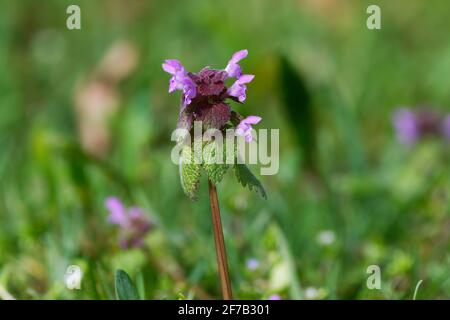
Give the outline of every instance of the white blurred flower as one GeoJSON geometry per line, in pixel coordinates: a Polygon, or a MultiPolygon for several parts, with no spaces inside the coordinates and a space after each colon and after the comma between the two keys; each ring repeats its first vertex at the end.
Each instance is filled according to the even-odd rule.
{"type": "Polygon", "coordinates": [[[288,263],[284,261],[282,261],[275,265],[274,265],[271,271],[270,275],[269,286],[270,290],[275,292],[279,292],[287,288],[291,285],[292,279],[292,274],[290,271],[288,263]]]}
{"type": "Polygon", "coordinates": [[[322,288],[308,287],[304,290],[304,295],[305,299],[312,300],[322,299],[326,297],[327,295],[327,294],[326,290],[322,288]]]}
{"type": "Polygon", "coordinates": [[[309,287],[305,289],[304,294],[306,299],[313,299],[317,298],[318,294],[318,292],[317,288],[311,287],[309,287]]]}
{"type": "Polygon", "coordinates": [[[318,234],[316,239],[319,244],[323,246],[328,246],[334,243],[335,241],[335,233],[331,230],[324,230],[319,233],[318,234]]]}

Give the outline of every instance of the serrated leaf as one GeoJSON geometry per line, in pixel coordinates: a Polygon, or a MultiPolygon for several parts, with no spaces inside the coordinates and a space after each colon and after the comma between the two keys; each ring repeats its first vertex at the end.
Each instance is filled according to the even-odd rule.
{"type": "Polygon", "coordinates": [[[192,147],[188,146],[184,146],[182,149],[179,167],[180,175],[180,179],[183,190],[188,197],[192,200],[197,200],[197,193],[201,172],[201,166],[199,163],[195,163],[195,159],[194,154],[192,147]]]}
{"type": "Polygon", "coordinates": [[[118,269],[115,274],[115,280],[116,298],[119,300],[139,300],[139,296],[136,289],[129,276],[126,272],[120,269],[118,269]]]}
{"type": "Polygon", "coordinates": [[[244,164],[234,164],[235,174],[237,178],[237,179],[241,184],[242,186],[247,187],[251,190],[254,190],[260,193],[263,198],[267,199],[267,195],[265,190],[261,183],[260,182],[253,174],[248,167],[244,164]]]}
{"type": "Polygon", "coordinates": [[[230,165],[226,164],[226,151],[225,144],[219,144],[214,141],[205,145],[204,150],[205,150],[203,167],[209,178],[214,184],[220,183],[227,171],[230,165]],[[222,151],[222,158],[219,163],[219,157],[216,157],[216,153],[222,151]]]}

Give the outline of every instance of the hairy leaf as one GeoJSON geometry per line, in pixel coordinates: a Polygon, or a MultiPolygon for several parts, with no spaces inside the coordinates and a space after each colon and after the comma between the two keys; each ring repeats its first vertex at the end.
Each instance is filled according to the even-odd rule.
{"type": "Polygon", "coordinates": [[[197,193],[201,171],[201,166],[199,163],[195,163],[195,158],[194,153],[192,147],[188,146],[184,146],[182,149],[179,167],[180,177],[181,183],[183,190],[188,197],[192,200],[197,200],[197,193]]]}
{"type": "Polygon", "coordinates": [[[219,144],[213,141],[207,144],[204,149],[205,150],[203,167],[207,173],[208,177],[214,184],[218,184],[222,180],[230,165],[226,164],[226,144],[219,144]],[[222,151],[222,158],[216,157],[216,153],[222,151]]]}

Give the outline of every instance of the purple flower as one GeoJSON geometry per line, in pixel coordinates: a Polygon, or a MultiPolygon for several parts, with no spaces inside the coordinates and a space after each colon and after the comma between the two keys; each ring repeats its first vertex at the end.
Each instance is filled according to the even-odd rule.
{"type": "Polygon", "coordinates": [[[248,259],[246,263],[246,267],[250,270],[256,270],[259,266],[259,262],[258,260],[254,258],[249,258],[251,259],[248,259]]]}
{"type": "Polygon", "coordinates": [[[276,294],[269,296],[268,300],[282,300],[281,296],[277,294],[276,294]]]}
{"type": "Polygon", "coordinates": [[[126,208],[118,198],[114,197],[110,197],[106,199],[105,204],[110,213],[108,220],[111,224],[119,225],[120,229],[120,239],[119,243],[122,248],[139,247],[143,245],[143,239],[148,232],[153,227],[153,223],[150,222],[148,218],[140,208],[136,207],[126,208]]]}
{"type": "Polygon", "coordinates": [[[231,96],[238,98],[239,102],[244,102],[246,98],[246,84],[252,81],[254,77],[254,75],[243,75],[238,78],[228,90],[228,94],[231,96]]]}
{"type": "Polygon", "coordinates": [[[410,145],[415,143],[419,136],[419,131],[418,129],[416,115],[411,111],[405,108],[403,108],[396,111],[394,115],[394,126],[396,130],[397,138],[401,143],[405,144],[410,145]]]}
{"type": "Polygon", "coordinates": [[[126,210],[122,202],[118,199],[114,197],[110,197],[106,199],[105,204],[106,208],[109,210],[110,214],[108,218],[108,221],[113,224],[119,225],[125,227],[127,223],[128,219],[127,215],[126,210]]]}
{"type": "Polygon", "coordinates": [[[252,131],[252,126],[250,125],[256,124],[260,122],[262,118],[258,116],[248,116],[248,117],[242,120],[241,121],[237,127],[236,131],[236,135],[245,137],[245,141],[249,143],[253,140],[252,131]]]}
{"type": "Polygon", "coordinates": [[[178,123],[178,128],[190,130],[195,121],[202,121],[204,128],[224,129],[226,124],[230,121],[232,113],[231,108],[226,100],[229,99],[241,103],[245,101],[246,97],[247,84],[253,80],[254,75],[243,75],[241,66],[237,63],[248,55],[248,50],[240,50],[232,56],[224,70],[219,70],[206,67],[196,73],[187,72],[182,64],[177,60],[170,59],[165,61],[162,66],[164,71],[172,75],[169,85],[169,93],[180,89],[183,93],[183,98],[178,123]],[[229,78],[236,78],[237,80],[228,88],[224,82],[229,78]]]}
{"type": "Polygon", "coordinates": [[[240,78],[242,74],[242,70],[240,66],[236,63],[243,59],[248,55],[248,51],[245,49],[239,51],[235,53],[229,61],[225,69],[227,73],[228,77],[240,78]]]}
{"type": "Polygon", "coordinates": [[[442,133],[445,139],[450,140],[450,115],[448,115],[443,119],[442,124],[442,129],[441,127],[442,133]]]}
{"type": "Polygon", "coordinates": [[[168,59],[162,66],[164,71],[165,71],[173,75],[169,83],[169,94],[177,90],[183,90],[183,106],[190,104],[192,100],[196,95],[196,85],[193,80],[189,77],[184,68],[182,64],[177,60],[172,59],[168,59]]]}
{"type": "Polygon", "coordinates": [[[417,142],[418,140],[428,136],[435,137],[445,136],[445,118],[443,121],[438,113],[428,108],[423,108],[415,112],[405,108],[401,108],[394,113],[394,126],[396,130],[397,137],[400,142],[407,145],[411,145],[417,142]]]}

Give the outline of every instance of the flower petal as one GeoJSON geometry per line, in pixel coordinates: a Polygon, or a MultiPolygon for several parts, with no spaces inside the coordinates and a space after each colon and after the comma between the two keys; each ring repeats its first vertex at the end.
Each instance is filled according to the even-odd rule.
{"type": "Polygon", "coordinates": [[[110,223],[119,225],[124,226],[127,224],[128,220],[127,213],[126,215],[126,210],[123,204],[118,198],[114,197],[110,197],[106,199],[105,204],[106,208],[109,210],[110,214],[108,218],[108,219],[110,223]]]}
{"type": "Polygon", "coordinates": [[[225,69],[226,73],[227,73],[228,77],[232,77],[237,78],[241,77],[242,73],[242,69],[241,68],[237,63],[248,55],[248,51],[245,49],[237,52],[233,54],[232,58],[229,61],[225,69]]]}
{"type": "Polygon", "coordinates": [[[231,77],[238,78],[242,75],[242,71],[241,67],[237,64],[229,64],[225,69],[226,74],[227,72],[228,77],[231,77]]]}
{"type": "Polygon", "coordinates": [[[235,81],[239,84],[245,84],[251,82],[254,78],[256,76],[247,74],[245,75],[240,76],[238,80],[235,81]]]}
{"type": "Polygon", "coordinates": [[[229,64],[231,63],[235,63],[234,64],[245,58],[248,54],[248,50],[246,49],[245,49],[235,52],[229,62],[229,64]]]}
{"type": "Polygon", "coordinates": [[[237,127],[236,132],[235,130],[236,135],[240,136],[244,136],[245,134],[245,129],[241,127],[237,127]]]}
{"type": "Polygon", "coordinates": [[[180,71],[184,71],[184,68],[180,61],[173,59],[167,59],[162,65],[163,70],[173,75],[178,72],[180,71]]]}
{"type": "Polygon", "coordinates": [[[231,96],[238,98],[240,102],[243,102],[245,99],[246,86],[245,85],[241,85],[236,81],[228,90],[228,94],[231,96]]]}
{"type": "Polygon", "coordinates": [[[400,108],[402,109],[397,110],[394,116],[394,126],[396,130],[397,137],[400,142],[401,143],[409,145],[414,144],[419,137],[420,132],[418,127],[416,115],[410,110],[405,108],[400,108]]]}
{"type": "Polygon", "coordinates": [[[252,130],[253,130],[251,124],[256,124],[260,122],[262,118],[258,116],[250,116],[240,121],[236,129],[235,134],[239,136],[244,136],[247,143],[253,141],[252,130]]]}
{"type": "Polygon", "coordinates": [[[257,116],[249,116],[243,120],[246,124],[255,124],[259,123],[262,119],[261,117],[257,116]]]}

